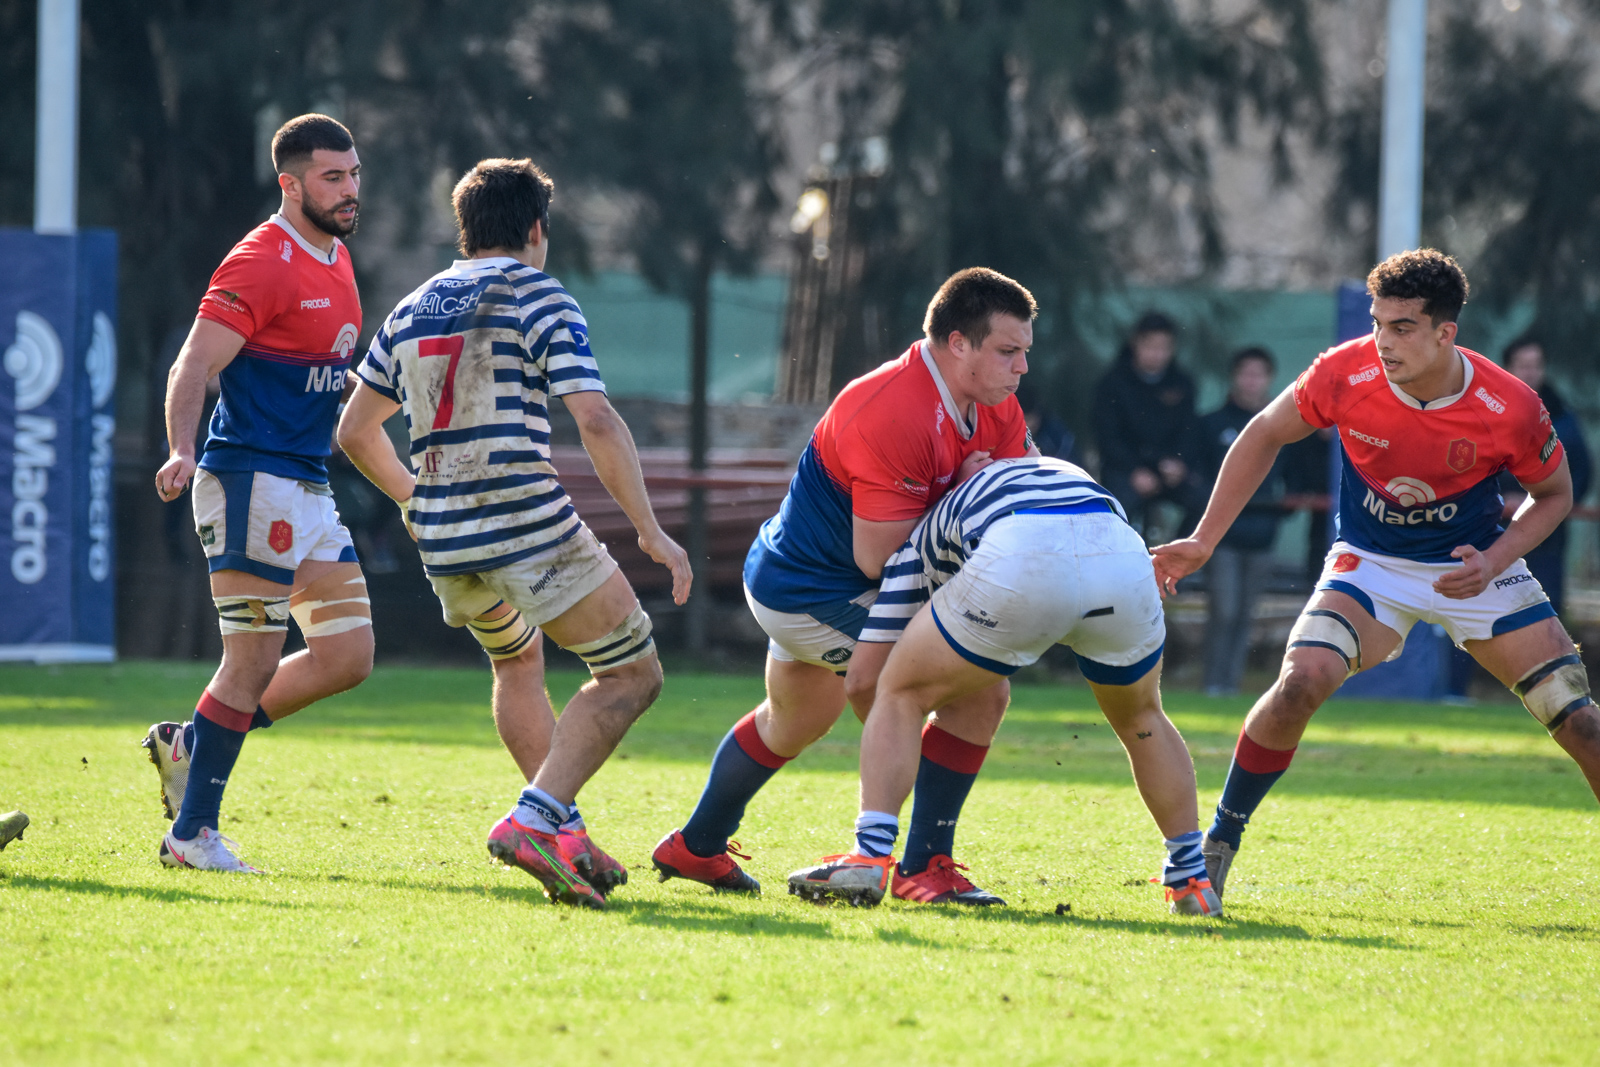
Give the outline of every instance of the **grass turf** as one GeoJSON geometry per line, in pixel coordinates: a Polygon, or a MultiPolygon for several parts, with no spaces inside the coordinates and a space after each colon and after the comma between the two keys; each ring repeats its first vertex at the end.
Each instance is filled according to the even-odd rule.
{"type": "MultiPolygon", "coordinates": [[[[980,912],[889,903],[873,911],[805,905],[784,893],[785,873],[848,844],[858,727],[848,721],[770,783],[740,832],[766,896],[734,899],[682,881],[655,883],[648,851],[691,810],[717,739],[760,695],[759,679],[669,673],[664,695],[580,798],[596,838],[634,871],[605,914],[548,906],[526,874],[489,865],[482,841],[521,785],[488,720],[486,672],[381,668],[363,687],[249,739],[225,803],[223,828],[271,877],[251,880],[161,868],[155,852],[163,827],[154,772],[136,743],[152,720],[181,717],[209,674],[189,665],[132,663],[108,667],[0,669],[0,811],[22,807],[34,825],[0,857],[0,1061],[29,1063],[764,1062],[1063,1063],[1589,1063],[1600,1035],[1600,923],[1595,920],[1596,803],[1574,767],[1515,704],[1464,708],[1337,702],[1318,714],[1291,772],[1263,806],[1230,880],[1225,920],[1177,920],[1146,881],[1163,854],[1114,738],[1083,689],[1022,685],[962,822],[960,858],[1011,907],[980,912]]],[[[1172,693],[1166,702],[1196,757],[1204,811],[1214,801],[1246,702],[1172,693]]],[[[558,700],[581,679],[552,676],[558,700]]]]}

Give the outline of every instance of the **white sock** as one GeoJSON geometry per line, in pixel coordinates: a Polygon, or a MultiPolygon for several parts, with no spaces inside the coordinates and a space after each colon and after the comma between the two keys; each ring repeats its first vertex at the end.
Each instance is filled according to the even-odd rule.
{"type": "Polygon", "coordinates": [[[570,809],[548,793],[529,784],[521,793],[513,813],[517,821],[527,827],[554,835],[558,831],[558,827],[570,817],[570,809]]]}
{"type": "Polygon", "coordinates": [[[883,858],[891,855],[898,836],[898,815],[877,811],[863,811],[855,822],[856,848],[858,854],[873,858],[883,858]]]}

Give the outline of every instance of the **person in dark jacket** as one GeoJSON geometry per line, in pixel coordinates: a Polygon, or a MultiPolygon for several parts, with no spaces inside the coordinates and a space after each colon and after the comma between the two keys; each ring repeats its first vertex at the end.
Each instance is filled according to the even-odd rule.
{"type": "Polygon", "coordinates": [[[1176,347],[1176,325],[1167,316],[1153,311],[1142,314],[1117,360],[1097,384],[1093,423],[1101,457],[1101,481],[1118,499],[1137,528],[1146,529],[1150,505],[1165,500],[1177,505],[1185,512],[1177,535],[1182,536],[1195,525],[1206,499],[1205,490],[1185,453],[1192,443],[1195,415],[1195,387],[1192,379],[1173,363],[1176,347]]]}
{"type": "MultiPolygon", "coordinates": [[[[1280,519],[1284,460],[1281,453],[1271,472],[1217,546],[1207,566],[1209,596],[1204,687],[1209,696],[1238,693],[1249,646],[1254,606],[1270,574],[1274,543],[1280,519]]],[[[1265,348],[1253,347],[1236,352],[1231,364],[1230,391],[1224,406],[1198,419],[1194,459],[1208,486],[1214,483],[1229,447],[1253,416],[1272,399],[1276,362],[1265,348]]]]}
{"type": "MultiPolygon", "coordinates": [[[[1547,378],[1544,346],[1531,334],[1512,342],[1502,353],[1502,364],[1517,378],[1537,392],[1551,418],[1552,426],[1565,448],[1572,480],[1574,506],[1582,502],[1589,488],[1591,473],[1591,458],[1577,417],[1547,378]]],[[[1565,564],[1568,524],[1564,521],[1542,542],[1524,556],[1527,567],[1543,588],[1557,612],[1562,612],[1564,604],[1565,564]]],[[[1507,471],[1500,475],[1500,488],[1506,502],[1505,521],[1509,520],[1526,496],[1525,491],[1507,471]]]]}

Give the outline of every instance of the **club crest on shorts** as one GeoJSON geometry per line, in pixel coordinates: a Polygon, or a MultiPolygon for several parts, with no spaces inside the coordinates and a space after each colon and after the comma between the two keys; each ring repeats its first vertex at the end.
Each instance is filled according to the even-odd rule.
{"type": "Polygon", "coordinates": [[[281,555],[289,552],[293,545],[294,535],[292,526],[287,520],[274,520],[270,525],[268,535],[268,545],[276,553],[281,555]]]}
{"type": "Polygon", "coordinates": [[[1463,473],[1471,469],[1476,464],[1476,447],[1475,442],[1465,438],[1452,440],[1447,447],[1446,463],[1451,469],[1459,473],[1463,473]]]}
{"type": "Polygon", "coordinates": [[[853,647],[840,647],[828,651],[822,654],[820,658],[825,662],[831,665],[838,666],[848,661],[852,657],[853,647]]]}
{"type": "Polygon", "coordinates": [[[1341,553],[1334,561],[1331,569],[1335,573],[1348,573],[1356,570],[1361,562],[1361,558],[1353,553],[1341,553]]]}

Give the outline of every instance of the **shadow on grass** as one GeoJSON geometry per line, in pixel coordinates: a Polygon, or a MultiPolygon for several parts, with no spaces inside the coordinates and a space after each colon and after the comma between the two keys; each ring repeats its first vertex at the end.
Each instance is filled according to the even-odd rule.
{"type": "Polygon", "coordinates": [[[304,902],[277,901],[224,896],[178,888],[114,884],[86,878],[62,878],[21,874],[11,874],[0,880],[0,885],[12,889],[32,889],[60,893],[74,893],[119,898],[136,898],[166,903],[195,902],[250,906],[284,909],[302,909],[311,905],[304,902]]]}
{"type": "Polygon", "coordinates": [[[755,914],[723,908],[713,904],[690,900],[676,900],[669,903],[612,897],[606,910],[637,924],[689,932],[721,932],[746,936],[801,937],[822,940],[834,939],[835,935],[829,923],[770,913],[755,914]]]}
{"type": "MultiPolygon", "coordinates": [[[[1278,941],[1319,942],[1353,948],[1416,951],[1416,947],[1389,936],[1345,936],[1311,933],[1298,925],[1236,919],[1226,917],[1201,924],[1184,921],[1131,920],[1083,916],[1069,914],[1064,916],[1042,915],[1020,916],[1021,920],[1030,924],[1062,924],[1087,931],[1099,932],[1112,931],[1162,936],[1241,941],[1278,941]]],[[[996,916],[994,921],[1005,921],[1002,917],[996,916]]]]}

